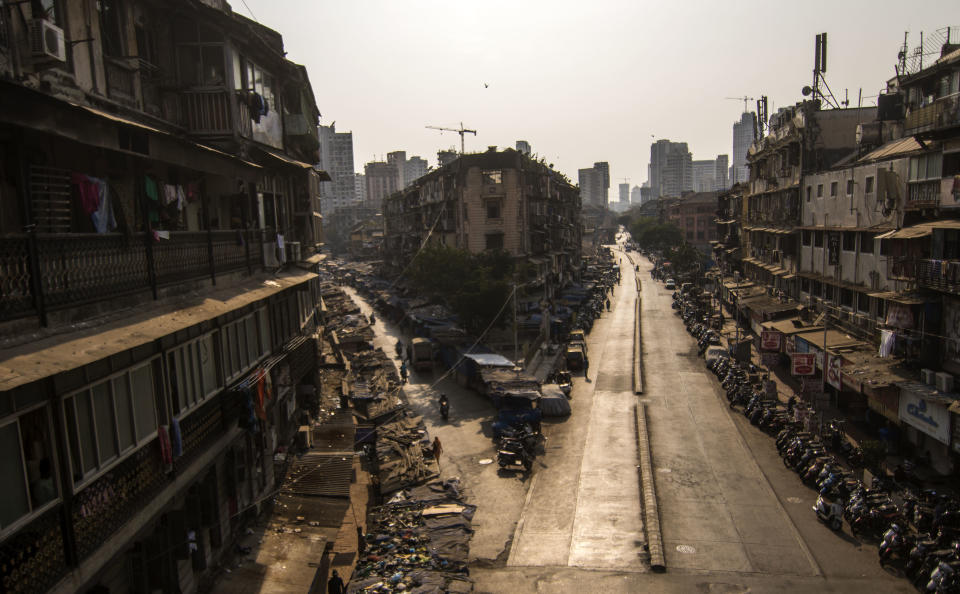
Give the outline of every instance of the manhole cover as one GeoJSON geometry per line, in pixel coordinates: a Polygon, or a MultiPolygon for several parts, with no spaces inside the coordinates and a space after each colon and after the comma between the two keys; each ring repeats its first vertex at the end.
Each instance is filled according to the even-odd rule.
{"type": "Polygon", "coordinates": [[[679,545],[675,548],[679,553],[686,554],[693,554],[697,551],[693,546],[687,545],[679,545]]]}
{"type": "Polygon", "coordinates": [[[802,503],[802,499],[797,497],[790,497],[786,498],[787,502],[791,503],[796,504],[802,503]]]}
{"type": "Polygon", "coordinates": [[[488,465],[492,463],[493,461],[492,459],[486,458],[485,459],[481,459],[479,460],[479,464],[484,465],[488,465]]]}
{"type": "Polygon", "coordinates": [[[658,468],[657,467],[656,472],[665,473],[671,473],[672,471],[672,469],[668,468],[658,468]]]}

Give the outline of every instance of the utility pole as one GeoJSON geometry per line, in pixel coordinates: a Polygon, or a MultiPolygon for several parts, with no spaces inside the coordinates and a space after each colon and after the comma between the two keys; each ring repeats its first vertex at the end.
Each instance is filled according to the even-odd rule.
{"type": "Polygon", "coordinates": [[[515,281],[513,284],[513,320],[514,342],[514,357],[515,365],[519,366],[518,334],[517,291],[517,285],[515,281]]]}
{"type": "Polygon", "coordinates": [[[465,134],[472,134],[476,137],[477,131],[464,128],[462,121],[460,124],[460,128],[451,128],[427,125],[426,128],[430,129],[434,129],[442,131],[449,131],[459,133],[461,140],[461,155],[463,155],[465,151],[465,134]]]}

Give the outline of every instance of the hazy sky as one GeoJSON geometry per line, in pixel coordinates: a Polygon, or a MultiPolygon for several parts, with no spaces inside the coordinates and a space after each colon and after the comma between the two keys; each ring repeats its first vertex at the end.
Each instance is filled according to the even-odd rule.
{"type": "Polygon", "coordinates": [[[920,31],[931,32],[949,25],[960,26],[960,3],[956,0],[847,0],[788,2],[765,0],[660,0],[656,1],[480,0],[245,0],[229,0],[234,10],[282,33],[289,59],[307,66],[324,124],[336,121],[337,131],[353,131],[356,168],[395,149],[422,156],[435,166],[437,150],[459,145],[458,134],[425,129],[425,124],[457,128],[460,122],[479,133],[466,136],[467,151],[511,146],[520,138],[576,183],[577,170],[602,160],[611,163],[611,199],[616,200],[616,185],[626,176],[633,186],[646,180],[650,142],[660,138],[688,142],[694,159],[715,158],[717,154],[732,154],[732,125],[743,111],[743,103],[724,97],[768,95],[773,110],[801,99],[800,89],[811,82],[815,34],[828,32],[827,82],[841,101],[846,88],[854,107],[861,87],[868,106],[892,75],[905,30],[910,32],[910,46],[918,44],[920,31]]]}

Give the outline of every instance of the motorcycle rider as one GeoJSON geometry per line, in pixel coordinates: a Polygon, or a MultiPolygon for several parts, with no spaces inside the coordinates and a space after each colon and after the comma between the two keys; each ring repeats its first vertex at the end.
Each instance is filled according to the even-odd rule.
{"type": "Polygon", "coordinates": [[[442,393],[441,394],[438,402],[441,415],[444,420],[447,420],[449,415],[449,402],[446,394],[442,393]]]}

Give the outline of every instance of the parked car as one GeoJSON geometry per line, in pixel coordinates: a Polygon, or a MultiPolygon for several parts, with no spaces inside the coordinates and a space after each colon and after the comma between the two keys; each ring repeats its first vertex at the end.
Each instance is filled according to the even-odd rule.
{"type": "Polygon", "coordinates": [[[676,288],[676,284],[674,279],[670,278],[668,278],[665,283],[665,288],[668,290],[675,290],[676,288]]]}

